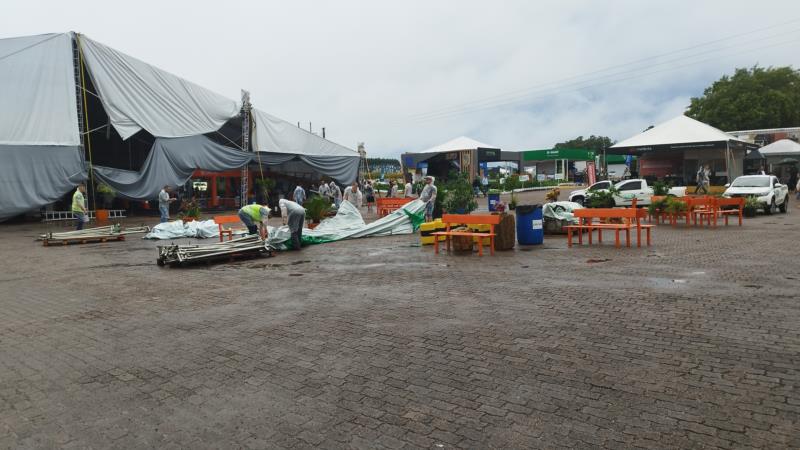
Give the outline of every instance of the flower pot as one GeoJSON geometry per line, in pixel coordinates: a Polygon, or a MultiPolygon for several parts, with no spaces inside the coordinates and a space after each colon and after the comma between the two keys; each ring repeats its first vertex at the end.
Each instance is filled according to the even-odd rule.
{"type": "Polygon", "coordinates": [[[310,222],[307,224],[307,228],[310,229],[315,229],[319,224],[319,222],[310,222]]]}

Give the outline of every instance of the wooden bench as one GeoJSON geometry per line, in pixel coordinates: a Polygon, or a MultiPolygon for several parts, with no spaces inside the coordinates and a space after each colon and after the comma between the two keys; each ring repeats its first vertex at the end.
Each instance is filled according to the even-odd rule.
{"type": "Polygon", "coordinates": [[[233,232],[235,231],[246,230],[246,228],[242,227],[233,228],[229,227],[223,227],[223,224],[227,224],[234,223],[242,224],[241,219],[236,215],[225,215],[223,216],[214,216],[214,222],[218,224],[219,228],[219,236],[220,242],[223,242],[223,237],[226,233],[228,236],[228,241],[232,240],[233,232]]]}
{"type": "Polygon", "coordinates": [[[414,198],[402,198],[388,197],[386,198],[376,198],[376,206],[377,212],[379,217],[383,217],[401,208],[406,204],[414,200],[414,198]]]}
{"type": "Polygon", "coordinates": [[[602,244],[602,231],[611,229],[615,231],[615,247],[620,248],[620,232],[624,231],[626,236],[626,246],[630,248],[630,231],[635,228],[637,232],[637,247],[641,247],[641,231],[645,229],[647,246],[651,246],[651,229],[655,225],[644,225],[640,222],[647,217],[647,211],[634,207],[628,208],[588,208],[573,210],[574,217],[579,218],[580,224],[565,226],[568,233],[568,247],[572,247],[572,233],[577,230],[579,244],[583,244],[583,232],[588,231],[589,244],[592,245],[592,232],[598,229],[598,242],[602,244]],[[620,220],[622,223],[609,223],[608,220],[620,220]],[[594,221],[595,219],[607,221],[599,223],[594,221]]]}
{"type": "Polygon", "coordinates": [[[703,209],[695,210],[695,223],[698,217],[701,225],[703,224],[703,219],[705,218],[708,226],[711,226],[713,220],[713,226],[716,227],[718,218],[724,217],[726,226],[729,224],[728,217],[732,215],[738,216],[739,222],[739,226],[742,226],[743,209],[745,201],[745,198],[710,198],[708,207],[703,209]],[[729,207],[735,207],[731,209],[726,209],[729,207]]]}
{"type": "MultiPolygon", "coordinates": [[[[495,244],[495,226],[500,224],[501,219],[499,215],[482,214],[471,215],[449,214],[443,214],[442,221],[446,226],[446,231],[442,232],[435,232],[430,235],[435,236],[445,236],[448,252],[451,248],[451,238],[455,236],[469,237],[473,246],[477,243],[479,256],[483,256],[483,249],[482,238],[489,238],[490,242],[490,254],[494,256],[495,244]],[[490,225],[490,232],[451,231],[452,225],[469,225],[474,224],[490,225]],[[475,242],[474,236],[480,238],[475,242]]],[[[435,254],[439,254],[439,240],[435,239],[434,244],[435,254]]]]}

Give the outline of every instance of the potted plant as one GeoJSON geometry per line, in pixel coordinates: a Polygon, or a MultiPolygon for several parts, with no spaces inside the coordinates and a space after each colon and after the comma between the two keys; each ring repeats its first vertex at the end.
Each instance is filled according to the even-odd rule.
{"type": "Polygon", "coordinates": [[[179,218],[184,222],[188,222],[198,220],[200,216],[201,211],[198,202],[193,199],[188,201],[184,200],[182,202],[179,214],[179,218]]]}
{"type": "Polygon", "coordinates": [[[463,214],[468,214],[477,208],[477,203],[474,198],[472,187],[464,174],[457,174],[446,186],[445,195],[442,201],[442,206],[448,213],[463,214]]]}
{"type": "Polygon", "coordinates": [[[513,211],[514,210],[515,210],[518,204],[518,201],[516,196],[514,192],[512,190],[511,197],[511,198],[508,204],[508,209],[513,211]]]}
{"type": "Polygon", "coordinates": [[[257,179],[255,183],[256,184],[258,199],[261,204],[269,204],[270,193],[274,190],[276,184],[275,180],[268,178],[263,178],[261,179],[257,179]]]}
{"type": "Polygon", "coordinates": [[[653,196],[666,196],[669,194],[669,190],[671,186],[669,183],[661,181],[655,181],[652,186],[653,190],[653,196]]]}
{"type": "Polygon", "coordinates": [[[331,207],[330,201],[328,198],[321,196],[314,196],[306,201],[304,205],[306,211],[306,215],[311,229],[315,228],[330,211],[331,207]]]}
{"type": "Polygon", "coordinates": [[[755,217],[757,212],[758,208],[762,206],[755,196],[748,196],[745,201],[742,212],[744,217],[750,218],[755,217]]]}
{"type": "Polygon", "coordinates": [[[103,209],[111,209],[112,204],[114,199],[116,195],[116,191],[110,186],[104,183],[100,183],[97,188],[97,192],[101,198],[101,202],[103,209]]]}
{"type": "Polygon", "coordinates": [[[672,197],[665,198],[666,204],[663,210],[668,214],[672,215],[676,215],[687,212],[688,207],[687,203],[684,202],[672,197]]]}

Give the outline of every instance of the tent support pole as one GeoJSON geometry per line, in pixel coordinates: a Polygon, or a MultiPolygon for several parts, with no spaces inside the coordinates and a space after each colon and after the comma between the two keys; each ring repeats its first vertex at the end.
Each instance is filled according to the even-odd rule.
{"type": "MultiPolygon", "coordinates": [[[[83,100],[84,127],[89,127],[88,109],[86,106],[87,102],[85,76],[85,66],[80,38],[80,35],[76,33],[76,43],[78,51],[80,70],[80,82],[83,100]]],[[[91,140],[91,133],[87,133],[85,136],[89,159],[89,178],[92,195],[92,209],[97,210],[96,205],[96,201],[95,186],[93,174],[93,164],[91,140]]]]}
{"type": "MultiPolygon", "coordinates": [[[[243,114],[242,125],[242,147],[244,151],[250,151],[250,111],[251,107],[249,98],[250,96],[249,92],[242,90],[242,110],[243,114]]],[[[245,164],[241,169],[240,186],[240,207],[248,204],[248,189],[249,185],[248,181],[249,169],[249,164],[245,164]]]]}

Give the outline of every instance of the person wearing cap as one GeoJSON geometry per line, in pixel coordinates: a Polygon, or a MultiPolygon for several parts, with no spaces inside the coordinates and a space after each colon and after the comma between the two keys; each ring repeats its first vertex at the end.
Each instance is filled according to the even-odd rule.
{"type": "Polygon", "coordinates": [[[428,222],[432,221],[433,212],[436,198],[438,190],[434,184],[434,178],[431,176],[424,177],[425,185],[420,195],[419,199],[426,203],[425,210],[425,221],[428,222]]]}
{"type": "Polygon", "coordinates": [[[248,229],[249,234],[255,234],[259,233],[262,239],[266,239],[267,235],[267,223],[269,216],[269,207],[257,204],[244,205],[239,211],[238,215],[240,219],[248,229]],[[260,234],[259,231],[259,226],[260,224],[260,234]]]}
{"type": "Polygon", "coordinates": [[[302,232],[305,219],[305,209],[297,203],[286,199],[280,199],[279,204],[280,210],[285,222],[289,227],[291,234],[292,249],[296,250],[300,250],[301,246],[302,232]]]}

